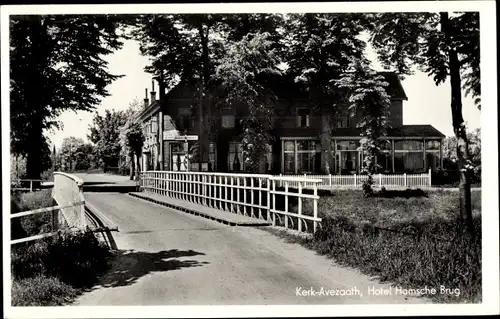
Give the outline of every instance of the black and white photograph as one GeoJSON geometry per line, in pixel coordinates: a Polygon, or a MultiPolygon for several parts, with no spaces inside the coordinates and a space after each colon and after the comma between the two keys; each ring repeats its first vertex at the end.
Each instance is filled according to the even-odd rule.
{"type": "Polygon", "coordinates": [[[261,3],[94,5],[7,5],[1,7],[3,220],[4,318],[176,317],[259,317],[296,316],[499,314],[498,165],[496,35],[495,1],[409,1],[403,2],[261,3]]]}

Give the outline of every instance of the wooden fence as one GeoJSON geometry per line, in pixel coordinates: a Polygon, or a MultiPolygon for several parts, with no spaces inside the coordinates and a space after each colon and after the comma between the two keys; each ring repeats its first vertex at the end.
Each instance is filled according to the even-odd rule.
{"type": "Polygon", "coordinates": [[[48,213],[52,214],[51,222],[52,224],[51,232],[36,235],[19,239],[11,240],[11,244],[16,244],[40,239],[57,235],[59,230],[64,226],[60,222],[59,213],[62,214],[67,225],[71,229],[84,230],[87,226],[84,206],[85,202],[82,189],[83,181],[74,176],[64,173],[54,172],[54,186],[52,192],[52,196],[58,204],[57,206],[42,208],[13,214],[9,214],[11,219],[37,214],[48,213]]]}
{"type": "Polygon", "coordinates": [[[283,177],[259,174],[240,174],[197,172],[144,171],[140,175],[140,187],[141,191],[153,193],[228,212],[269,221],[272,225],[295,229],[301,231],[316,231],[318,225],[321,220],[318,216],[317,203],[319,198],[315,184],[321,181],[300,177],[283,177]],[[306,211],[303,207],[306,201],[311,201],[310,209],[306,211]],[[304,192],[303,187],[307,183],[313,191],[304,192]],[[289,182],[298,185],[298,189],[289,189],[289,182]],[[278,184],[283,184],[284,189],[278,189],[278,184]]]}
{"type": "MultiPolygon", "coordinates": [[[[420,174],[377,174],[373,175],[374,185],[376,187],[384,187],[388,189],[424,188],[431,188],[431,169],[428,173],[420,174]]],[[[368,175],[309,175],[306,174],[302,175],[278,175],[281,176],[286,176],[308,180],[320,180],[320,183],[305,183],[302,187],[310,188],[313,184],[321,189],[333,190],[336,189],[347,189],[360,188],[363,182],[368,179],[368,175]]],[[[290,181],[289,186],[292,187],[298,187],[297,182],[290,181]]],[[[279,186],[283,186],[282,182],[279,186]]]]}

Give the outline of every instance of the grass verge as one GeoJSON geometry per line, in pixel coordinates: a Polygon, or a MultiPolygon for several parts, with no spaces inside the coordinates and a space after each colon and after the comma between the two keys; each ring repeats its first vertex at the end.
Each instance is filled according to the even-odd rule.
{"type": "MultiPolygon", "coordinates": [[[[482,295],[481,256],[481,192],[472,192],[475,236],[468,235],[464,223],[457,216],[459,212],[459,200],[457,192],[395,192],[383,194],[379,197],[364,198],[361,191],[338,191],[329,196],[322,197],[318,204],[319,215],[322,219],[321,226],[314,236],[298,237],[283,231],[270,230],[275,234],[301,244],[333,259],[339,264],[360,269],[365,274],[375,276],[383,282],[389,282],[405,288],[436,288],[437,294],[425,296],[437,302],[456,303],[481,302],[482,295]],[[441,293],[441,286],[451,289],[453,293],[441,293]]],[[[304,212],[308,211],[312,208],[305,205],[304,212]]]]}

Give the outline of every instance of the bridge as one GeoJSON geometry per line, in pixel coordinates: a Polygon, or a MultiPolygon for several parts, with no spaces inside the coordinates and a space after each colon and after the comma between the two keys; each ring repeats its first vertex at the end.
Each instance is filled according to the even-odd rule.
{"type": "Polygon", "coordinates": [[[117,230],[107,233],[111,240],[115,255],[110,270],[100,278],[98,285],[77,299],[74,305],[183,305],[334,304],[423,303],[422,299],[408,299],[403,296],[369,295],[368,288],[389,288],[356,271],[336,265],[333,261],[301,246],[287,241],[269,232],[270,228],[288,228],[296,232],[313,233],[319,220],[316,211],[317,193],[288,188],[286,180],[284,189],[277,188],[274,178],[263,176],[234,176],[226,174],[162,172],[145,172],[139,184],[125,177],[103,174],[72,174],[83,183],[82,190],[87,210],[92,213],[100,227],[117,230]],[[301,202],[314,200],[314,212],[303,211],[300,203],[298,212],[292,212],[290,206],[301,202]],[[307,291],[332,290],[340,295],[313,295],[307,291]],[[360,295],[345,292],[359,290],[360,295]]]}

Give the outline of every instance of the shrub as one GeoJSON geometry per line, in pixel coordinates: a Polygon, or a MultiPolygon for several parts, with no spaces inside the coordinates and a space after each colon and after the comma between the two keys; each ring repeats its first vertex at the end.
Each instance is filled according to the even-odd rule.
{"type": "Polygon", "coordinates": [[[56,239],[49,239],[23,245],[14,246],[12,253],[12,273],[15,278],[24,278],[42,275],[58,277],[62,281],[75,287],[83,287],[87,284],[91,283],[98,273],[106,269],[107,264],[106,259],[109,255],[109,250],[105,246],[98,242],[92,232],[83,232],[74,234],[68,233],[63,235],[56,239]],[[74,276],[77,272],[78,276],[74,276]]]}
{"type": "MultiPolygon", "coordinates": [[[[12,238],[15,239],[39,234],[51,230],[51,212],[41,213],[13,219],[11,224],[12,230],[12,238]]],[[[51,190],[43,190],[29,193],[16,193],[11,196],[11,213],[22,212],[47,207],[51,207],[56,205],[56,203],[52,196],[51,190]]]]}
{"type": "Polygon", "coordinates": [[[59,306],[72,299],[76,296],[77,292],[74,288],[62,282],[58,279],[53,277],[35,276],[37,277],[28,278],[17,281],[13,281],[12,288],[12,306],[59,306]]]}

